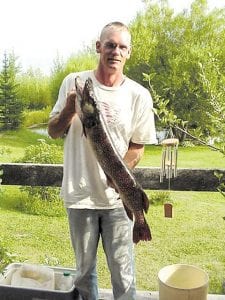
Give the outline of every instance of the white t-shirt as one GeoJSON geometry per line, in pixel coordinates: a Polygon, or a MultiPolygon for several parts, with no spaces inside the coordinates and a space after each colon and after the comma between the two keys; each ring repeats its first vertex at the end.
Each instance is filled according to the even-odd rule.
{"type": "MultiPolygon", "coordinates": [[[[128,150],[129,142],[140,144],[152,144],[157,143],[156,137],[152,99],[148,90],[129,78],[126,78],[120,87],[108,87],[99,83],[96,79],[93,71],[83,71],[85,72],[72,73],[65,77],[60,88],[58,99],[50,115],[50,118],[61,112],[65,105],[67,94],[75,87],[75,77],[79,76],[83,82],[89,77],[93,80],[94,91],[103,116],[106,122],[115,146],[122,158],[128,150]]],[[[118,195],[113,188],[108,187],[105,175],[97,161],[89,143],[83,132],[83,128],[79,117],[75,115],[65,139],[64,148],[64,168],[61,192],[66,207],[78,208],[101,209],[109,209],[118,207],[122,207],[122,202],[118,199],[118,195]]]]}

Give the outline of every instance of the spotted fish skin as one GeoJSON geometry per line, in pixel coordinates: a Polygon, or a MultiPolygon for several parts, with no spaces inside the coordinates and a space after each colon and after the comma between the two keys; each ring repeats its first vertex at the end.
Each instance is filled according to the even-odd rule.
{"type": "Polygon", "coordinates": [[[102,116],[97,104],[96,97],[94,93],[93,84],[91,78],[88,78],[85,82],[84,87],[79,77],[76,77],[75,82],[78,109],[76,109],[84,128],[84,133],[87,138],[100,165],[107,176],[113,183],[122,200],[128,216],[132,221],[134,218],[133,235],[133,242],[137,243],[142,240],[145,241],[149,241],[152,239],[150,229],[143,214],[148,212],[149,204],[149,200],[146,194],[140,185],[136,180],[132,172],[128,168],[114,146],[113,142],[107,128],[107,124],[102,116]]]}

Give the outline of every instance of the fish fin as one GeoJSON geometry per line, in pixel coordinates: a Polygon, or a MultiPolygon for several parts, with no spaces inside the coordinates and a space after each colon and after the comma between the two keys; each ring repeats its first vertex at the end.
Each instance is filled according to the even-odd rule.
{"type": "Polygon", "coordinates": [[[83,136],[84,135],[87,139],[87,135],[86,130],[84,125],[82,123],[83,127],[83,130],[81,136],[83,136]]]}
{"type": "Polygon", "coordinates": [[[133,220],[133,215],[131,210],[124,204],[124,208],[128,217],[132,222],[133,220]]]}
{"type": "Polygon", "coordinates": [[[107,181],[107,185],[112,188],[115,189],[115,190],[118,194],[118,191],[113,181],[110,176],[105,173],[107,181]]]}
{"type": "Polygon", "coordinates": [[[145,219],[144,218],[144,223],[141,223],[141,224],[137,222],[134,223],[133,232],[133,241],[136,245],[139,241],[150,241],[152,238],[150,229],[145,219]]]}
{"type": "Polygon", "coordinates": [[[148,197],[144,191],[143,190],[142,197],[142,206],[145,213],[147,213],[149,208],[149,204],[150,204],[148,197]]]}

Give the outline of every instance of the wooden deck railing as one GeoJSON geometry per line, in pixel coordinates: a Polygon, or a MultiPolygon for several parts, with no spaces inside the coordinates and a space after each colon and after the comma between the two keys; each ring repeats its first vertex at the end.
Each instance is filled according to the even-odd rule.
{"type": "MultiPolygon", "coordinates": [[[[5,163],[0,165],[0,169],[3,169],[2,181],[2,185],[12,185],[35,186],[61,186],[61,184],[63,173],[63,165],[43,164],[25,164],[5,163]]],[[[178,169],[177,177],[170,180],[170,190],[191,191],[215,191],[219,183],[218,180],[214,174],[215,171],[219,171],[225,175],[225,169],[178,169]]],[[[160,172],[160,168],[137,167],[134,172],[137,179],[144,189],[159,190],[164,190],[168,189],[168,180],[164,180],[164,182],[160,184],[159,178],[160,172]]]]}

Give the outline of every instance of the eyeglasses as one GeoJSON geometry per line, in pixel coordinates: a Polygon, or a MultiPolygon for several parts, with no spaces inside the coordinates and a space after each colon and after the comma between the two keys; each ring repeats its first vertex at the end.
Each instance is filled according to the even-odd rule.
{"type": "Polygon", "coordinates": [[[128,54],[129,48],[129,47],[125,45],[121,45],[116,43],[111,42],[107,42],[104,44],[104,48],[111,51],[116,49],[118,46],[121,56],[124,56],[128,54]]]}

